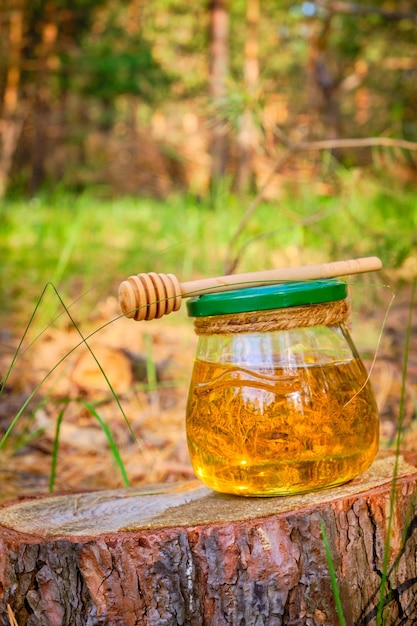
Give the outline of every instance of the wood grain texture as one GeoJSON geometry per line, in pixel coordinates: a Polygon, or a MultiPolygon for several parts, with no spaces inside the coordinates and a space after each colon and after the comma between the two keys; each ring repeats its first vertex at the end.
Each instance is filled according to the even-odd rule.
{"type": "Polygon", "coordinates": [[[377,271],[382,268],[382,261],[377,257],[362,258],[289,268],[281,268],[255,272],[213,277],[180,283],[173,274],[142,273],[131,276],[119,285],[119,301],[122,312],[127,318],[133,318],[137,321],[151,320],[178,310],[181,305],[181,298],[233,290],[245,287],[252,287],[290,281],[298,281],[328,278],[377,271]]]}
{"type": "MultiPolygon", "coordinates": [[[[347,625],[356,626],[374,625],[381,581],[394,466],[394,457],[378,458],[366,474],[344,486],[301,496],[247,499],[213,493],[195,481],[177,485],[46,497],[11,503],[0,508],[0,624],[8,626],[7,605],[11,607],[20,626],[102,625],[191,626],[253,625],[257,626],[339,624],[320,527],[322,519],[331,549],[347,625]]],[[[387,625],[417,624],[416,594],[417,590],[417,462],[400,459],[395,487],[395,501],[390,540],[389,573],[384,595],[387,625]]]]}

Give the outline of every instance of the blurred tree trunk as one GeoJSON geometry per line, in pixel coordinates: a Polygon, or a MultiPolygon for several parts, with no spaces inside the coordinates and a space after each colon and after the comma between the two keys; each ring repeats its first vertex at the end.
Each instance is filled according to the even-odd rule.
{"type": "MultiPolygon", "coordinates": [[[[228,0],[211,0],[209,5],[210,17],[210,27],[209,92],[212,106],[216,108],[221,100],[227,96],[227,80],[229,72],[229,23],[228,0]]],[[[211,184],[215,187],[226,171],[228,156],[228,141],[223,118],[218,112],[214,117],[211,132],[210,150],[211,162],[211,184]]]]}
{"type": "Polygon", "coordinates": [[[32,147],[32,172],[30,184],[30,192],[33,193],[39,188],[45,177],[45,164],[48,148],[48,125],[50,122],[50,87],[51,69],[54,65],[53,55],[58,33],[58,29],[55,23],[53,5],[50,5],[48,12],[47,12],[41,25],[41,40],[39,48],[39,52],[34,109],[34,131],[32,147]]]}
{"type": "Polygon", "coordinates": [[[9,174],[23,123],[22,115],[19,115],[19,90],[21,71],[21,61],[23,30],[23,11],[19,1],[10,7],[10,14],[9,21],[5,21],[8,34],[4,33],[4,43],[8,37],[6,57],[7,66],[3,99],[1,108],[0,131],[0,199],[5,195],[9,174]]]}
{"type": "Polygon", "coordinates": [[[246,15],[246,28],[247,32],[244,50],[244,85],[248,101],[244,110],[238,135],[238,160],[236,178],[236,189],[240,194],[244,194],[248,192],[251,185],[253,172],[252,167],[253,154],[256,149],[258,141],[258,137],[256,125],[254,118],[253,105],[255,101],[259,78],[259,57],[258,32],[260,13],[260,4],[259,0],[247,0],[246,15]]]}
{"type": "MultiPolygon", "coordinates": [[[[142,16],[143,2],[145,0],[130,0],[127,12],[126,30],[128,35],[131,36],[137,35],[142,29],[141,20],[142,16]]],[[[129,127],[136,141],[137,138],[137,117],[139,104],[138,99],[135,95],[130,95],[128,98],[128,121],[129,127]]],[[[135,145],[138,149],[139,147],[135,142],[135,145]]]]}
{"type": "Polygon", "coordinates": [[[323,21],[319,20],[317,24],[313,29],[310,39],[309,59],[307,63],[309,104],[311,120],[310,126],[314,126],[316,122],[321,122],[320,126],[323,130],[325,138],[334,139],[342,136],[338,96],[338,78],[333,75],[330,65],[329,58],[328,41],[330,33],[332,18],[332,14],[328,14],[323,21]]]}

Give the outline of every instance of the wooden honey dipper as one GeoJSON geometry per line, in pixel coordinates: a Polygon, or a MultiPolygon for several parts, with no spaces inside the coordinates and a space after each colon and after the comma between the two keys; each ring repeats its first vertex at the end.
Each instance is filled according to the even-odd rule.
{"type": "Polygon", "coordinates": [[[180,309],[182,298],[229,290],[233,290],[245,287],[252,287],[283,282],[319,279],[376,271],[382,269],[382,261],[376,257],[367,257],[350,260],[331,262],[323,264],[302,266],[294,268],[285,268],[216,277],[180,283],[174,274],[143,273],[131,276],[120,284],[119,293],[119,300],[122,312],[127,317],[139,321],[156,319],[180,309]]]}

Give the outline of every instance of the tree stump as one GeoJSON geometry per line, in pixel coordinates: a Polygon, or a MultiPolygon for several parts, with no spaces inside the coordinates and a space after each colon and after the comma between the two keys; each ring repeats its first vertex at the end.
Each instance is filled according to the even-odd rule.
{"type": "Polygon", "coordinates": [[[339,620],[320,523],[324,524],[347,626],[375,625],[384,567],[387,528],[390,532],[385,584],[382,589],[385,623],[391,626],[417,624],[417,459],[399,457],[397,478],[394,483],[395,456],[378,458],[367,473],[343,486],[299,496],[267,498],[244,498],[215,494],[197,482],[35,498],[7,504],[0,508],[0,624],[9,625],[13,614],[19,626],[135,625],[160,626],[287,625],[338,625],[339,620]]]}

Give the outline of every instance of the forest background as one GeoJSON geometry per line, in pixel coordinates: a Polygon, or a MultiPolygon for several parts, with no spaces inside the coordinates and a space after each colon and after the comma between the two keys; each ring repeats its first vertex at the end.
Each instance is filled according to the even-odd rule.
{"type": "MultiPolygon", "coordinates": [[[[361,4],[320,0],[313,2],[242,0],[188,3],[180,0],[131,1],[93,0],[3,0],[0,27],[0,105],[1,121],[0,194],[11,191],[35,194],[42,188],[62,187],[79,191],[89,185],[107,186],[114,192],[164,197],[176,189],[204,197],[213,179],[228,175],[233,189],[241,192],[260,188],[272,166],[288,147],[312,141],[375,137],[417,141],[416,97],[416,3],[407,0],[361,4]]],[[[348,168],[376,165],[387,176],[400,177],[403,183],[414,181],[415,161],[412,151],[380,152],[375,163],[374,141],[350,147],[348,143],[324,144],[334,161],[348,168]]],[[[311,147],[286,167],[277,188],[288,182],[309,180],[311,190],[323,194],[335,193],[332,169],[311,147]]],[[[269,189],[268,196],[275,197],[276,188],[269,189]]]]}
{"type": "MultiPolygon", "coordinates": [[[[25,467],[46,476],[41,458],[52,464],[49,480],[38,485],[52,488],[56,479],[63,488],[127,481],[175,479],[190,475],[183,430],[184,402],[194,346],[189,322],[180,311],[176,320],[154,321],[139,330],[120,316],[116,296],[118,281],[140,271],[174,272],[182,279],[377,254],[386,266],[381,276],[357,278],[353,286],[354,307],[360,320],[355,340],[371,364],[384,326],[380,374],[375,381],[381,412],[391,419],[383,434],[388,446],[395,436],[405,327],[410,285],[417,275],[417,4],[411,0],[357,3],[346,1],[215,0],[190,3],[183,0],[3,0],[0,9],[0,317],[2,325],[0,422],[2,426],[2,461],[10,472],[15,458],[22,484],[25,467]],[[126,372],[110,381],[125,403],[120,408],[98,369],[89,379],[93,366],[84,367],[77,341],[91,333],[104,370],[126,372]],[[111,444],[105,424],[111,424],[116,448],[123,450],[125,470],[115,476],[98,452],[111,444]],[[141,443],[141,461],[126,421],[130,420],[141,443]],[[390,305],[393,292],[398,297],[398,312],[390,305]],[[64,449],[74,456],[65,462],[64,449]],[[390,388],[395,401],[386,400],[390,388]]],[[[409,446],[414,445],[415,379],[408,385],[409,446]]]]}

